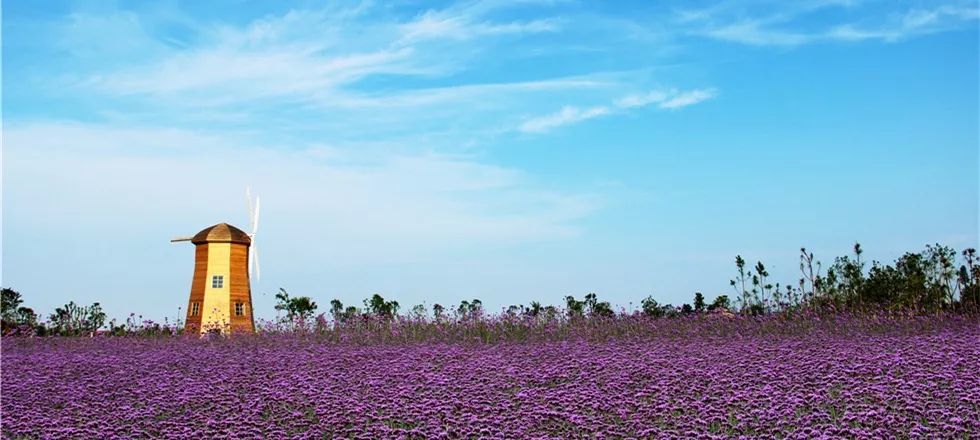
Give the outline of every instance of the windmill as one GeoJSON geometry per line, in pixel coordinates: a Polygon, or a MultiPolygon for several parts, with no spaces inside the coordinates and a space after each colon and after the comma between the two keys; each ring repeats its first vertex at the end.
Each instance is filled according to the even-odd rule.
{"type": "Polygon", "coordinates": [[[191,241],[195,246],[195,264],[186,318],[185,331],[202,333],[212,331],[227,333],[254,332],[254,324],[250,284],[250,279],[253,269],[257,280],[259,273],[258,257],[255,247],[255,238],[258,224],[259,206],[258,196],[253,202],[250,189],[246,188],[251,234],[227,223],[220,223],[204,229],[193,236],[174,238],[171,242],[191,241]]]}
{"type": "Polygon", "coordinates": [[[260,275],[258,257],[258,252],[255,239],[258,226],[258,219],[260,204],[259,196],[256,196],[253,204],[250,187],[246,187],[246,199],[249,210],[249,217],[251,233],[248,234],[251,240],[251,257],[249,260],[249,275],[254,273],[256,280],[260,280],[260,275]]]}

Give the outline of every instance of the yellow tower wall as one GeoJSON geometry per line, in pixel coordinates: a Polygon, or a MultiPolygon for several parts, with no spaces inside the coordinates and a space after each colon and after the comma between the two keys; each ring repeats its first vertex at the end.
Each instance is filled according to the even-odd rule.
{"type": "Polygon", "coordinates": [[[194,236],[191,241],[196,246],[194,272],[189,300],[185,331],[202,333],[216,330],[222,333],[251,333],[255,331],[248,265],[250,249],[250,238],[242,231],[224,222],[205,229],[194,236]],[[222,287],[212,287],[214,276],[222,276],[222,287]]]}
{"type": "Polygon", "coordinates": [[[202,318],[202,331],[207,331],[213,329],[218,329],[224,333],[231,324],[230,308],[231,260],[231,243],[209,243],[207,255],[208,260],[203,303],[201,308],[202,318]],[[220,289],[212,287],[212,280],[214,275],[221,275],[224,279],[223,285],[220,289]]]}

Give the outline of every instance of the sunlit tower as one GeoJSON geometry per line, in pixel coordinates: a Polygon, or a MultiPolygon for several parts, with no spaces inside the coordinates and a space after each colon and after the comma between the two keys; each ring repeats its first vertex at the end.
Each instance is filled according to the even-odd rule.
{"type": "Polygon", "coordinates": [[[189,241],[195,245],[195,263],[185,323],[185,332],[253,333],[255,329],[250,284],[250,274],[254,273],[258,279],[258,256],[254,244],[258,223],[259,201],[257,197],[252,204],[251,195],[247,192],[252,233],[247,233],[236,227],[226,223],[221,223],[208,227],[191,237],[174,238],[171,242],[189,241]]]}

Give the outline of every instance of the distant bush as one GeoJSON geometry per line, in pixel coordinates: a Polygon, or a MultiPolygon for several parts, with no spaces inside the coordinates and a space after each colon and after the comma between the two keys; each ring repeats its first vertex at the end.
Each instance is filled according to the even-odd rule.
{"type": "MultiPolygon", "coordinates": [[[[275,321],[259,321],[257,331],[269,333],[302,332],[341,341],[405,342],[429,339],[449,341],[495,341],[584,337],[599,338],[661,332],[673,333],[693,322],[709,321],[712,325],[695,327],[711,333],[719,318],[766,322],[864,314],[873,318],[959,312],[973,317],[980,308],[980,259],[972,247],[958,254],[950,247],[931,244],[921,253],[906,253],[889,266],[873,261],[868,269],[860,244],[855,244],[852,256],[838,257],[826,271],[812,253],[802,248],[799,263],[801,277],[796,285],[773,283],[762,261],[750,267],[742,256],[735,256],[736,277],[728,281],[734,291],[734,302],[726,295],[719,295],[709,304],[701,292],[695,292],[692,304],[660,304],[651,295],[641,300],[639,311],[614,310],[609,302],[599,300],[597,293],[587,293],[581,301],[568,294],[563,309],[531,302],[530,306],[512,305],[498,313],[486,313],[480,299],[464,300],[449,312],[441,304],[433,304],[431,317],[425,305],[416,305],[405,315],[399,315],[400,304],[377,293],[363,301],[363,308],[345,305],[338,299],[331,300],[329,313],[316,314],[317,304],[309,296],[294,297],[280,287],[275,310],[286,313],[275,321]]],[[[20,292],[3,288],[3,335],[71,336],[105,334],[113,336],[161,336],[182,334],[180,323],[156,323],[131,316],[124,325],[110,322],[105,332],[106,317],[98,302],[85,308],[72,302],[55,310],[46,323],[38,322],[35,312],[24,306],[20,292]]]]}
{"type": "Polygon", "coordinates": [[[2,334],[27,333],[33,334],[38,325],[36,313],[30,308],[21,306],[23,301],[20,293],[10,288],[3,288],[0,291],[0,308],[2,319],[2,334]]]}
{"type": "Polygon", "coordinates": [[[86,307],[77,305],[73,302],[70,302],[64,306],[57,308],[54,313],[50,315],[48,323],[48,333],[61,336],[74,336],[91,334],[102,328],[105,323],[106,316],[98,302],[86,307]]]}
{"type": "Polygon", "coordinates": [[[289,293],[284,289],[280,287],[280,291],[275,296],[277,303],[274,308],[278,311],[285,311],[286,315],[280,318],[280,322],[302,326],[312,318],[317,308],[317,304],[308,297],[304,296],[298,297],[290,297],[289,293]]]}
{"type": "Polygon", "coordinates": [[[862,258],[863,250],[859,244],[855,244],[852,256],[837,257],[825,273],[813,254],[802,247],[799,266],[802,275],[796,287],[790,285],[770,284],[765,267],[761,261],[752,269],[746,270],[745,261],[741,256],[736,256],[737,277],[730,282],[739,300],[739,310],[744,313],[755,314],[792,311],[807,308],[818,308],[834,310],[888,309],[893,310],[908,310],[921,313],[955,309],[976,309],[980,303],[980,262],[973,247],[962,251],[962,262],[957,269],[957,254],[951,247],[929,244],[923,252],[905,254],[889,266],[873,260],[869,269],[862,258]]]}

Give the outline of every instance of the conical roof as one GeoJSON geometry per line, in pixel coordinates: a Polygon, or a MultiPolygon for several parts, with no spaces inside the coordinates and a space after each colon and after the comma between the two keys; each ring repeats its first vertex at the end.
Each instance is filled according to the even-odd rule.
{"type": "Polygon", "coordinates": [[[224,223],[221,223],[208,227],[194,235],[191,241],[194,245],[215,242],[228,243],[236,243],[248,245],[251,243],[250,237],[243,231],[234,226],[224,223]]]}

